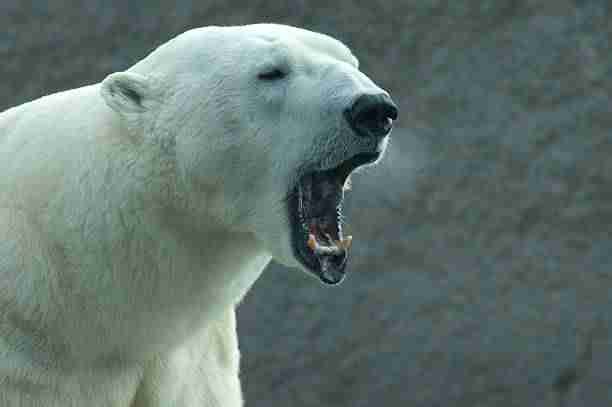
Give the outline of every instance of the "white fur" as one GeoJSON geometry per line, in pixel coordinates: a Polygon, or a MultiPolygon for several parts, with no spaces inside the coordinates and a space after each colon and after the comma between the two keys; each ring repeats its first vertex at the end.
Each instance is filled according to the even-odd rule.
{"type": "Polygon", "coordinates": [[[289,248],[289,234],[284,198],[300,169],[321,161],[329,168],[354,153],[372,147],[349,131],[340,113],[358,93],[382,91],[357,69],[357,61],[345,46],[327,36],[281,25],[255,25],[239,27],[210,27],[192,30],[166,43],[126,72],[113,74],[100,84],[48,96],[0,114],[0,406],[14,407],[118,406],[144,407],[241,406],[242,399],[238,377],[239,356],[233,309],[273,257],[289,266],[299,267],[289,248]],[[278,66],[291,72],[285,80],[268,82],[257,79],[259,71],[278,66]]]}

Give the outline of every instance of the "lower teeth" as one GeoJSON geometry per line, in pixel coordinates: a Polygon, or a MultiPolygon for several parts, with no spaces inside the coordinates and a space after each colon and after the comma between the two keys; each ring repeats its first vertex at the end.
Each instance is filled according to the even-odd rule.
{"type": "Polygon", "coordinates": [[[310,233],[307,243],[309,247],[315,254],[322,255],[340,255],[347,250],[348,250],[352,243],[352,236],[348,236],[338,241],[334,241],[328,234],[327,236],[333,244],[329,246],[322,245],[318,242],[314,234],[310,233]]]}

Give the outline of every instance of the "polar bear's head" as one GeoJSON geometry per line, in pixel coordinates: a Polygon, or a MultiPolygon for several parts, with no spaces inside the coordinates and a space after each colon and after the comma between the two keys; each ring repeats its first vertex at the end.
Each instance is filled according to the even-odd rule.
{"type": "Polygon", "coordinates": [[[376,162],[383,154],[397,109],[388,95],[359,70],[357,60],[346,46],[331,37],[292,27],[272,24],[259,24],[239,27],[209,27],[191,30],[163,45],[128,71],[111,75],[102,83],[102,93],[108,105],[125,117],[132,129],[162,144],[175,161],[177,178],[195,219],[213,219],[228,230],[252,233],[263,249],[285,265],[302,268],[329,284],[336,284],[343,279],[349,239],[343,236],[340,221],[344,186],[349,175],[358,167],[376,162]]]}

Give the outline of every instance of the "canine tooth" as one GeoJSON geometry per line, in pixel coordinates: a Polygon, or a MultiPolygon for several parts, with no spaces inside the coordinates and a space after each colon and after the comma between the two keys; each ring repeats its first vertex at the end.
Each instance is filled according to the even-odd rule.
{"type": "Polygon", "coordinates": [[[309,236],[307,244],[311,250],[316,251],[318,244],[315,237],[311,232],[309,235],[309,236]]]}
{"type": "Polygon", "coordinates": [[[348,235],[350,236],[347,236],[343,239],[335,243],[337,244],[337,245],[346,250],[350,248],[352,244],[352,236],[348,235]]]}

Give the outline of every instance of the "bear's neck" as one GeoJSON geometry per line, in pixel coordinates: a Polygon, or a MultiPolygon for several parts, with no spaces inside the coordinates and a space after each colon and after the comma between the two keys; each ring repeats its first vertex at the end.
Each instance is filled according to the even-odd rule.
{"type": "Polygon", "coordinates": [[[168,200],[176,191],[167,175],[172,172],[149,173],[152,167],[137,159],[128,168],[125,158],[118,154],[109,160],[109,155],[92,158],[104,160],[108,172],[82,170],[83,174],[66,180],[66,188],[74,193],[64,195],[53,201],[45,218],[40,220],[40,226],[48,240],[46,246],[57,252],[58,263],[48,265],[53,269],[30,275],[52,276],[55,293],[64,303],[46,311],[52,324],[45,328],[61,342],[68,341],[73,353],[84,359],[100,355],[85,355],[91,348],[91,343],[99,343],[101,347],[96,353],[118,352],[129,358],[140,358],[174,346],[240,301],[272,258],[251,234],[229,231],[213,220],[196,217],[181,200],[168,200]],[[75,330],[71,321],[83,321],[89,328],[75,330]],[[122,180],[138,181],[129,185],[122,180]],[[122,173],[127,167],[132,174],[122,173]]]}

